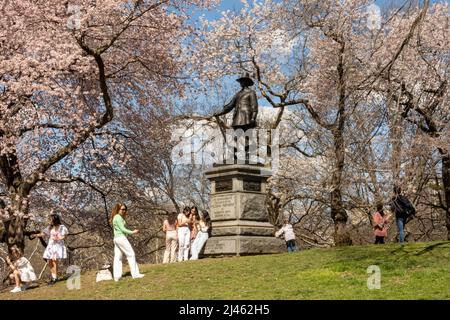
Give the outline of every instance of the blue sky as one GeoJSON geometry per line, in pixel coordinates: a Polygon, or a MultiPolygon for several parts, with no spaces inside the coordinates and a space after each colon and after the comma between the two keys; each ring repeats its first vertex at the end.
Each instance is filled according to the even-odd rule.
{"type": "MultiPolygon", "coordinates": [[[[222,0],[219,7],[219,10],[216,9],[216,10],[208,12],[204,12],[207,18],[210,19],[214,19],[218,17],[220,17],[220,13],[221,11],[232,10],[238,10],[243,7],[241,0],[222,0]]],[[[391,2],[391,0],[376,0],[375,3],[381,7],[386,4],[391,2]]],[[[397,0],[394,2],[401,3],[405,3],[409,1],[414,1],[412,0],[397,0]]],[[[431,5],[432,4],[441,1],[449,1],[447,0],[430,0],[431,5]]],[[[248,0],[250,4],[253,0],[248,0]]],[[[423,0],[419,0],[421,4],[422,2],[423,4],[423,0]]]]}
{"type": "Polygon", "coordinates": [[[243,7],[241,0],[223,0],[220,5],[220,9],[221,11],[232,10],[238,10],[243,7]]]}
{"type": "MultiPolygon", "coordinates": [[[[243,7],[242,0],[222,0],[219,5],[219,7],[212,10],[197,10],[193,12],[192,20],[197,20],[200,16],[204,15],[205,18],[209,20],[213,20],[217,19],[221,17],[221,12],[229,10],[239,12],[243,7]]],[[[383,7],[392,3],[394,3],[398,6],[406,5],[415,0],[375,0],[375,4],[381,7],[381,10],[384,11],[383,7]]],[[[231,87],[235,87],[236,91],[240,89],[239,85],[234,82],[234,76],[224,80],[230,83],[231,87]]],[[[430,4],[431,3],[450,1],[450,0],[430,0],[430,4]]],[[[267,106],[268,104],[266,100],[260,99],[259,102],[262,105],[267,106]]],[[[254,0],[247,0],[251,4],[254,0]]],[[[265,0],[258,0],[258,2],[262,2],[265,0]]],[[[419,0],[422,5],[423,0],[419,0]]],[[[346,0],[340,0],[344,2],[346,0]]]]}

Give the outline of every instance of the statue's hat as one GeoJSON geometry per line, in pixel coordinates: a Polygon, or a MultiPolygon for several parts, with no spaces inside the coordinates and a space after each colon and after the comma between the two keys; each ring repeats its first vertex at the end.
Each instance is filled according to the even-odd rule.
{"type": "Polygon", "coordinates": [[[254,84],[254,81],[250,77],[249,73],[245,73],[244,75],[237,79],[235,80],[239,82],[244,82],[248,84],[250,86],[254,84]]]}

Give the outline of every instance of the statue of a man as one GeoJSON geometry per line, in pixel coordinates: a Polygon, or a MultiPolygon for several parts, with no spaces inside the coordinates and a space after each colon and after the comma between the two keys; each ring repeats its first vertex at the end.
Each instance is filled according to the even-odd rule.
{"type": "Polygon", "coordinates": [[[222,111],[218,113],[214,114],[214,116],[220,116],[228,113],[234,109],[233,119],[232,126],[235,130],[240,129],[246,130],[257,126],[256,121],[257,116],[258,112],[258,106],[256,93],[252,88],[248,88],[254,84],[253,80],[250,78],[248,72],[244,75],[236,80],[240,83],[242,89],[236,93],[232,100],[224,106],[222,111]]]}

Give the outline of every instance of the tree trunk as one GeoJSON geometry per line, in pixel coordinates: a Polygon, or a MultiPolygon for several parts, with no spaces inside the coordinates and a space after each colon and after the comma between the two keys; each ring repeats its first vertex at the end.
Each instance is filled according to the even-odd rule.
{"type": "Polygon", "coordinates": [[[267,211],[268,219],[271,224],[275,226],[279,225],[279,220],[280,214],[282,207],[282,202],[280,198],[276,196],[269,190],[268,191],[266,195],[265,202],[265,203],[267,211]]]}
{"type": "Polygon", "coordinates": [[[400,179],[401,164],[402,152],[403,124],[401,115],[402,113],[402,107],[398,101],[394,99],[389,99],[388,104],[396,104],[391,108],[396,110],[390,117],[390,140],[392,148],[391,160],[392,176],[394,183],[399,183],[400,179]]]}
{"type": "Polygon", "coordinates": [[[23,253],[25,246],[25,238],[24,233],[28,219],[23,216],[28,214],[28,201],[26,196],[21,195],[18,193],[13,193],[11,197],[11,201],[10,218],[8,221],[4,222],[5,226],[6,236],[6,241],[9,253],[11,254],[11,249],[16,245],[23,253]]]}
{"type": "Polygon", "coordinates": [[[332,183],[333,189],[331,193],[331,216],[335,225],[335,232],[334,237],[336,246],[342,246],[351,245],[352,243],[347,227],[347,223],[348,217],[343,205],[342,198],[342,175],[344,170],[345,158],[345,148],[344,137],[345,123],[347,118],[346,111],[346,81],[344,73],[344,60],[345,42],[340,42],[339,62],[337,66],[338,77],[339,79],[338,85],[339,101],[338,117],[332,130],[334,141],[335,165],[332,177],[332,183]]]}
{"type": "Polygon", "coordinates": [[[25,246],[24,233],[27,221],[23,216],[28,213],[28,200],[29,186],[23,182],[15,149],[10,154],[0,157],[0,168],[5,178],[7,187],[9,192],[10,204],[8,211],[10,217],[7,221],[3,221],[4,227],[4,235],[2,235],[2,241],[6,242],[8,249],[8,251],[11,255],[11,247],[16,246],[23,252],[25,246]]]}
{"type": "Polygon", "coordinates": [[[442,156],[442,175],[446,205],[446,220],[447,236],[447,240],[450,240],[450,154],[447,154],[442,156]]]}
{"type": "Polygon", "coordinates": [[[337,188],[331,192],[331,216],[334,222],[335,229],[334,238],[336,246],[345,246],[353,244],[348,231],[347,224],[348,216],[344,208],[343,208],[341,195],[340,188],[337,188]]]}
{"type": "Polygon", "coordinates": [[[24,232],[25,224],[24,226],[24,221],[22,218],[18,217],[14,217],[8,222],[7,223],[7,236],[6,234],[7,242],[8,252],[11,253],[11,248],[15,246],[16,246],[23,252],[25,247],[24,232]]]}
{"type": "Polygon", "coordinates": [[[342,175],[344,168],[345,155],[344,150],[344,143],[342,131],[338,129],[334,132],[335,158],[336,164],[333,172],[332,181],[333,189],[331,193],[331,216],[335,225],[335,232],[334,237],[336,246],[342,246],[351,245],[352,243],[348,230],[347,225],[348,216],[343,206],[341,189],[342,187],[342,175]]]}

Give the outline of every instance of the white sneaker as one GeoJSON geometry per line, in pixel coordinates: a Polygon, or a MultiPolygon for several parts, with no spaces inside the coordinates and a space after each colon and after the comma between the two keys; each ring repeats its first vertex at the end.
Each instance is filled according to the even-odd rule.
{"type": "Polygon", "coordinates": [[[135,276],[132,278],[134,279],[142,278],[146,275],[143,274],[139,274],[135,276]]]}
{"type": "Polygon", "coordinates": [[[117,282],[121,279],[119,278],[114,278],[114,281],[117,282]]]}
{"type": "Polygon", "coordinates": [[[16,286],[16,287],[9,292],[13,293],[17,293],[22,291],[22,289],[21,288],[16,286]]]}

